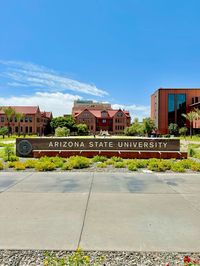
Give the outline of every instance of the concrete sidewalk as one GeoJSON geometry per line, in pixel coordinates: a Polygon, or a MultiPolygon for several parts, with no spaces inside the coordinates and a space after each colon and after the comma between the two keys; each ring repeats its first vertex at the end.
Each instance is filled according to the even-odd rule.
{"type": "Polygon", "coordinates": [[[34,173],[28,172],[0,172],[0,249],[61,249],[74,250],[79,246],[84,250],[153,251],[200,251],[200,174],[166,174],[116,173],[66,172],[34,173]]]}

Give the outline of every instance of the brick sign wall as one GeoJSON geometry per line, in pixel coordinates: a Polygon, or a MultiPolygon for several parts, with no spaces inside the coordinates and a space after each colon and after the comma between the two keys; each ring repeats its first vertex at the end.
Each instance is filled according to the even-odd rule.
{"type": "Polygon", "coordinates": [[[34,151],[131,151],[180,151],[180,140],[176,139],[167,139],[157,138],[153,139],[149,138],[141,139],[136,139],[104,138],[51,138],[17,138],[16,141],[16,152],[18,156],[25,157],[31,157],[34,151]]]}

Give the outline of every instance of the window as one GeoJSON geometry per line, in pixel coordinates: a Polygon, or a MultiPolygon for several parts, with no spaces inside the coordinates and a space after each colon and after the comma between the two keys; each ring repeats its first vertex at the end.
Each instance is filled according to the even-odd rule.
{"type": "Polygon", "coordinates": [[[173,94],[168,94],[168,125],[171,123],[175,123],[175,95],[173,94]]]}
{"type": "Polygon", "coordinates": [[[178,124],[179,127],[183,127],[185,124],[185,118],[181,115],[186,113],[186,94],[168,94],[168,126],[170,123],[174,123],[178,124]]]}
{"type": "Polygon", "coordinates": [[[183,127],[185,125],[186,121],[184,117],[181,115],[186,113],[186,95],[184,94],[177,94],[176,97],[176,123],[177,123],[179,127],[183,127]]]}
{"type": "Polygon", "coordinates": [[[106,119],[104,119],[103,118],[102,123],[106,123],[106,119]]]}
{"type": "Polygon", "coordinates": [[[18,126],[15,127],[15,132],[18,133],[18,126]]]}
{"type": "Polygon", "coordinates": [[[32,122],[32,117],[29,117],[29,122],[32,122]]]}
{"type": "Polygon", "coordinates": [[[199,102],[198,101],[198,97],[195,97],[195,103],[199,102]]]}
{"type": "Polygon", "coordinates": [[[118,112],[117,115],[118,117],[122,117],[123,115],[123,113],[122,112],[118,112]]]}
{"type": "Polygon", "coordinates": [[[102,111],[101,114],[102,118],[104,118],[108,116],[108,115],[107,111],[102,111]]]}
{"type": "Polygon", "coordinates": [[[29,133],[32,133],[32,127],[29,127],[29,133]]]}
{"type": "Polygon", "coordinates": [[[25,122],[28,122],[29,120],[29,118],[27,117],[25,117],[25,122]]]}
{"type": "Polygon", "coordinates": [[[3,117],[1,117],[1,122],[4,122],[5,120],[5,118],[3,117]]]}

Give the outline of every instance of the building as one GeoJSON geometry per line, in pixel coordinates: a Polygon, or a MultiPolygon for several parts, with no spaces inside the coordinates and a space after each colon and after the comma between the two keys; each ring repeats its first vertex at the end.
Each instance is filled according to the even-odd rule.
{"type": "MultiPolygon", "coordinates": [[[[181,88],[160,88],[151,95],[151,117],[155,122],[155,124],[158,129],[159,134],[168,134],[168,127],[170,123],[176,123],[180,127],[189,126],[187,120],[181,115],[188,113],[193,109],[200,106],[200,88],[189,88],[185,89],[181,88]]],[[[194,121],[193,124],[194,128],[196,128],[200,125],[198,121],[194,121]]]]}
{"type": "Polygon", "coordinates": [[[75,101],[74,102],[74,106],[72,108],[72,115],[74,116],[82,111],[86,109],[93,110],[97,110],[101,111],[102,110],[107,110],[112,109],[111,106],[111,104],[107,103],[96,102],[84,100],[77,100],[75,101]]]}
{"type": "Polygon", "coordinates": [[[39,107],[37,106],[9,106],[10,107],[13,108],[16,113],[21,113],[22,117],[20,121],[17,121],[17,119],[14,113],[9,122],[8,119],[6,115],[3,110],[4,108],[8,107],[8,106],[4,106],[5,107],[0,107],[0,127],[9,126],[10,128],[10,132],[13,134],[36,134],[40,135],[47,134],[51,133],[50,124],[50,122],[52,118],[52,113],[50,112],[41,112],[39,107]]]}
{"type": "Polygon", "coordinates": [[[130,115],[128,111],[119,109],[117,110],[112,109],[110,104],[99,103],[95,103],[86,101],[86,105],[84,107],[84,101],[80,104],[76,101],[72,110],[72,114],[75,119],[77,123],[83,123],[87,125],[90,132],[94,134],[98,134],[102,131],[106,131],[110,134],[121,134],[123,133],[125,128],[129,126],[130,126],[131,120],[131,119],[130,115]]]}

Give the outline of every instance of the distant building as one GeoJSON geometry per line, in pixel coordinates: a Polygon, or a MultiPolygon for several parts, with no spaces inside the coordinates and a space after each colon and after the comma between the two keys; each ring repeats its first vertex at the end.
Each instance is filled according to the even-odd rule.
{"type": "Polygon", "coordinates": [[[77,123],[83,123],[87,125],[90,132],[94,134],[98,134],[102,131],[107,131],[111,134],[121,134],[123,133],[125,128],[130,126],[131,119],[130,115],[128,111],[119,109],[117,110],[112,109],[110,104],[105,103],[98,103],[90,101],[76,101],[72,109],[72,114],[75,119],[77,123]]]}
{"type": "MultiPolygon", "coordinates": [[[[163,134],[168,134],[168,127],[170,123],[176,123],[180,127],[189,126],[187,121],[181,114],[186,114],[195,108],[200,108],[200,88],[174,89],[176,88],[160,88],[151,95],[151,117],[155,122],[156,127],[158,128],[158,133],[163,134]]],[[[193,125],[194,129],[200,128],[200,120],[194,120],[193,125]]]]}
{"type": "Polygon", "coordinates": [[[47,134],[51,133],[50,122],[52,119],[52,113],[50,112],[41,112],[38,106],[8,106],[14,109],[16,113],[20,113],[24,115],[20,122],[18,122],[15,116],[16,115],[13,115],[9,122],[3,110],[3,108],[9,107],[7,106],[3,106],[5,107],[0,107],[1,108],[0,113],[0,127],[8,126],[9,124],[10,128],[10,132],[12,132],[12,134],[36,134],[40,135],[47,134]]]}

